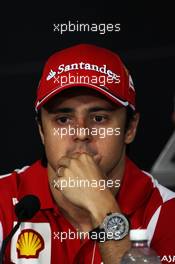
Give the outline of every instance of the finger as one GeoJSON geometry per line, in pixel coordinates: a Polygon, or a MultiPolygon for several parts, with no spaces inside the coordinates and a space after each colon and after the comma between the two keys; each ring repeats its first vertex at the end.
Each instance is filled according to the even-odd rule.
{"type": "Polygon", "coordinates": [[[62,157],[58,162],[56,169],[56,172],[60,167],[69,168],[70,168],[70,164],[72,160],[78,160],[78,157],[81,155],[78,153],[76,153],[71,156],[70,157],[66,156],[62,157]]]}
{"type": "Polygon", "coordinates": [[[56,172],[56,175],[59,177],[63,177],[64,175],[64,173],[65,167],[61,166],[59,166],[56,172]]]}
{"type": "Polygon", "coordinates": [[[70,158],[78,159],[80,157],[81,153],[74,153],[70,155],[69,158],[72,159],[70,158]]]}
{"type": "Polygon", "coordinates": [[[61,157],[58,161],[56,170],[58,170],[59,167],[69,167],[71,158],[66,156],[62,156],[64,157],[61,157]]]}
{"type": "Polygon", "coordinates": [[[96,154],[94,155],[87,153],[82,153],[82,156],[81,154],[80,159],[83,158],[81,159],[86,158],[92,161],[93,161],[97,164],[99,164],[100,161],[102,157],[100,154],[96,154]]]}

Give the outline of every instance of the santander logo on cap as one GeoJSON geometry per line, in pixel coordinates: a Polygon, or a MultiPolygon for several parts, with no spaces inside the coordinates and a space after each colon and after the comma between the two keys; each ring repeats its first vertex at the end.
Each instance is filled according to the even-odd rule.
{"type": "Polygon", "coordinates": [[[53,54],[46,63],[44,68],[37,92],[37,98],[35,104],[36,112],[55,95],[69,88],[74,87],[78,89],[78,87],[90,88],[105,95],[109,99],[117,104],[125,107],[129,106],[135,111],[135,91],[132,79],[123,63],[117,54],[107,49],[89,44],[80,44],[59,51],[53,54]]]}
{"type": "Polygon", "coordinates": [[[51,69],[46,79],[48,81],[53,78],[56,74],[56,72],[52,70],[51,69]]]}
{"type": "Polygon", "coordinates": [[[88,71],[91,70],[105,74],[106,74],[110,77],[118,82],[120,82],[120,75],[117,74],[113,72],[109,69],[108,70],[106,65],[100,66],[88,63],[82,62],[79,63],[74,63],[65,65],[65,64],[58,65],[58,71],[56,72],[51,69],[47,77],[46,78],[47,81],[51,79],[57,74],[59,74],[59,75],[65,72],[76,70],[84,70],[88,71]]]}

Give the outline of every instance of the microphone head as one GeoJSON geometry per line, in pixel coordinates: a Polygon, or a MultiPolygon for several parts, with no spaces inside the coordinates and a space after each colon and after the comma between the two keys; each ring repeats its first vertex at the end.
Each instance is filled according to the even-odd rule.
{"type": "Polygon", "coordinates": [[[19,221],[23,220],[30,219],[40,210],[40,201],[38,197],[34,195],[25,195],[15,206],[15,212],[17,217],[19,221]]]}

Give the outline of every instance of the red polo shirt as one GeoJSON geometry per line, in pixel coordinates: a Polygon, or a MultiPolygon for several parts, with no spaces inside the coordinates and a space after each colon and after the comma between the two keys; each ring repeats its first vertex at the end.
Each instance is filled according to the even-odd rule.
{"type": "MultiPolygon", "coordinates": [[[[1,195],[0,204],[0,243],[7,235],[15,224],[16,219],[14,211],[14,206],[24,195],[33,194],[39,197],[41,204],[41,209],[31,221],[23,222],[6,249],[6,263],[35,264],[33,263],[47,264],[66,263],[75,264],[79,263],[84,264],[99,264],[102,262],[98,245],[89,239],[80,240],[74,228],[63,216],[54,202],[50,190],[48,182],[47,169],[42,166],[39,160],[32,165],[21,170],[17,170],[10,174],[1,176],[0,179],[0,191],[1,195]]],[[[163,263],[167,263],[175,254],[175,193],[162,186],[147,173],[142,171],[132,162],[126,157],[126,164],[124,176],[118,193],[116,199],[122,212],[130,218],[131,228],[147,228],[149,236],[149,241],[150,245],[161,257],[163,263]]]]}

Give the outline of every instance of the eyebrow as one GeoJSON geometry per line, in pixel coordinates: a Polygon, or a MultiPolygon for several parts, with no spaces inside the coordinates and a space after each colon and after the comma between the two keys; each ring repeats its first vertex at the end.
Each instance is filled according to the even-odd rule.
{"type": "MultiPolygon", "coordinates": [[[[53,114],[62,113],[74,113],[75,111],[75,109],[74,108],[64,107],[62,108],[60,108],[54,109],[50,111],[49,112],[53,114]]],[[[93,107],[88,109],[88,112],[96,112],[101,111],[112,112],[116,110],[116,108],[109,106],[111,107],[100,107],[96,106],[98,107],[93,107]]]]}

